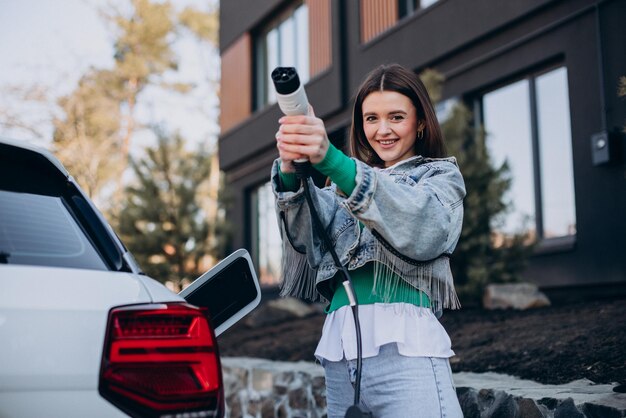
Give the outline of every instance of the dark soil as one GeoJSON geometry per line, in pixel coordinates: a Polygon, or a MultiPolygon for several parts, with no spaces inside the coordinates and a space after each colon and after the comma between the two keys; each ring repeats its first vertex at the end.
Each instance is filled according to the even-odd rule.
{"type": "MultiPolygon", "coordinates": [[[[626,383],[626,299],[618,299],[561,305],[524,311],[502,310],[463,309],[459,311],[447,311],[441,319],[444,326],[450,335],[456,356],[451,359],[452,371],[491,372],[505,373],[548,384],[563,384],[577,379],[586,378],[596,383],[626,383]]],[[[218,338],[221,354],[225,356],[242,356],[257,357],[283,361],[314,360],[313,354],[319,337],[324,319],[323,313],[300,319],[294,319],[252,329],[241,322],[218,338]]]]}

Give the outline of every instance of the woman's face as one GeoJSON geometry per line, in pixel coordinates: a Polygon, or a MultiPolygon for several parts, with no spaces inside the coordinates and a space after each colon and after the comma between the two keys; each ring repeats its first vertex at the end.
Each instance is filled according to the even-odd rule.
{"type": "Polygon", "coordinates": [[[410,99],[402,94],[394,91],[378,91],[370,93],[364,100],[362,107],[364,132],[370,145],[376,153],[384,162],[387,167],[415,155],[414,146],[416,140],[418,125],[417,111],[410,99]]]}

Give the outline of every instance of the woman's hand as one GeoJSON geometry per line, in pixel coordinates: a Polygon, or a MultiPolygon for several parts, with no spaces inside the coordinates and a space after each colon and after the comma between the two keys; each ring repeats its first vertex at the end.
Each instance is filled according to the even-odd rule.
{"type": "Polygon", "coordinates": [[[280,127],[276,135],[277,145],[281,162],[281,171],[286,173],[295,171],[292,162],[297,159],[306,158],[313,164],[321,162],[325,157],[329,147],[329,142],[323,121],[314,115],[312,108],[309,108],[309,115],[285,116],[279,119],[280,127]]]}

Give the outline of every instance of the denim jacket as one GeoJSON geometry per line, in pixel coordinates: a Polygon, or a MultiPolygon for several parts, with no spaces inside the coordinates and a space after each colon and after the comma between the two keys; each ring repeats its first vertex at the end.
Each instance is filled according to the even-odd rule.
{"type": "MultiPolygon", "coordinates": [[[[375,290],[385,296],[392,297],[398,277],[429,295],[433,310],[439,311],[443,308],[456,308],[460,306],[454,288],[449,262],[449,258],[456,246],[461,232],[465,191],[464,182],[454,157],[437,159],[415,156],[384,169],[373,168],[356,159],[356,187],[347,197],[333,184],[322,189],[315,187],[309,178],[314,205],[331,239],[341,263],[352,271],[371,261],[375,261],[375,290]],[[361,230],[359,220],[364,226],[361,230]]],[[[315,301],[331,300],[334,291],[332,280],[337,270],[332,257],[314,227],[302,186],[296,191],[280,191],[279,160],[275,160],[271,176],[276,200],[276,208],[283,240],[283,271],[282,294],[315,301]]]]}

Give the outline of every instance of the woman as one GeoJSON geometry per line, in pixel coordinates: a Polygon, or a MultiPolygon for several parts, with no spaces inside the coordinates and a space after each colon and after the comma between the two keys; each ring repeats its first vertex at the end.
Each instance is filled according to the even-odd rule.
{"type": "Polygon", "coordinates": [[[462,417],[454,388],[448,358],[454,355],[448,335],[437,319],[442,309],[459,307],[449,266],[449,257],[456,245],[460,234],[463,214],[464,183],[454,158],[445,158],[443,138],[426,89],[415,73],[398,65],[383,65],[372,71],[360,87],[355,100],[350,141],[352,159],[346,156],[329,142],[323,122],[311,113],[307,116],[283,116],[276,136],[279,155],[272,168],[272,179],[284,240],[284,278],[282,294],[315,301],[328,300],[327,316],[315,355],[325,368],[329,417],[342,417],[353,401],[356,357],[355,331],[349,302],[332,258],[313,227],[302,189],[294,173],[293,160],[305,157],[320,171],[332,180],[331,186],[320,189],[311,187],[316,208],[331,237],[340,260],[350,271],[358,299],[363,346],[361,397],[362,407],[371,411],[374,417],[462,417]]]}

